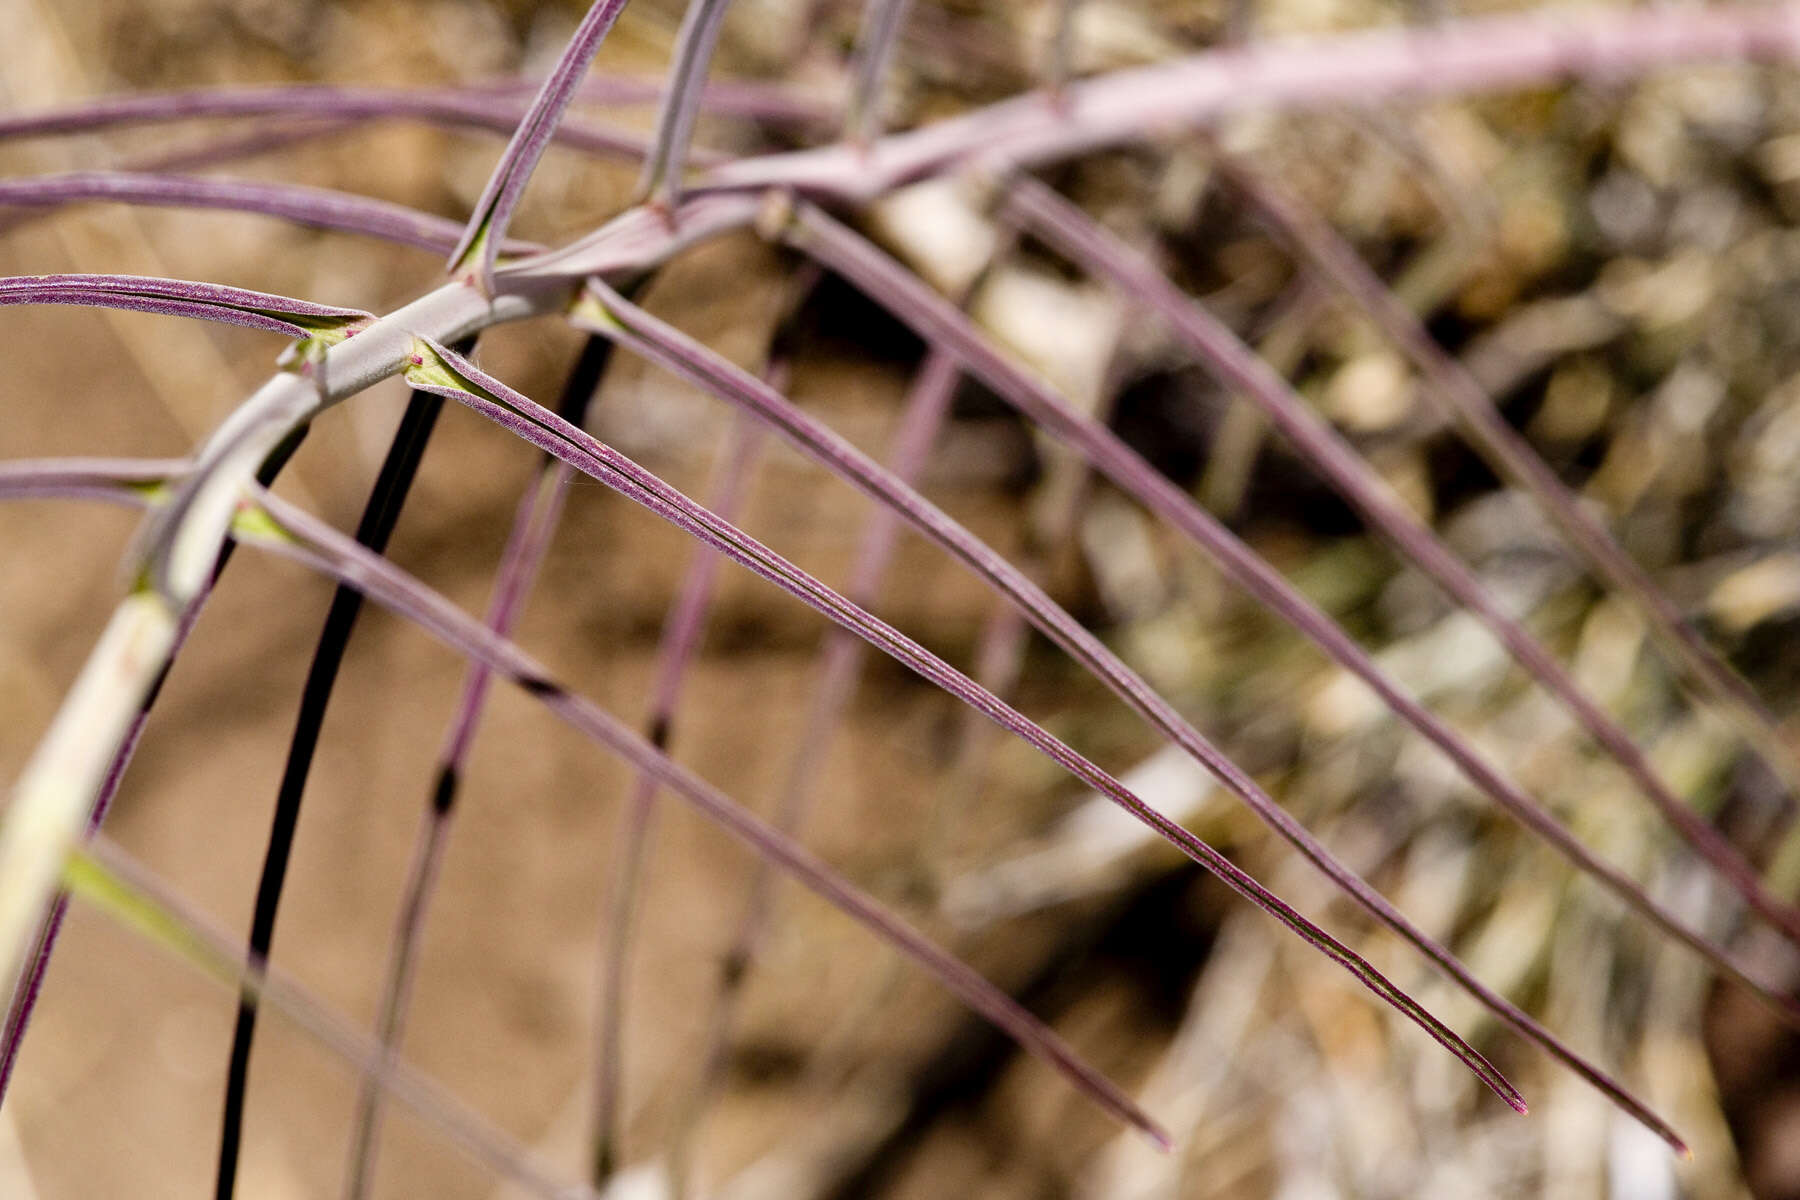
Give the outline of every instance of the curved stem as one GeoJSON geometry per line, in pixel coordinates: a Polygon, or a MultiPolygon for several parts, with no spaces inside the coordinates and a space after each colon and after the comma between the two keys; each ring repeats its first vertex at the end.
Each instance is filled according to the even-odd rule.
{"type": "MultiPolygon", "coordinates": [[[[334,593],[302,691],[295,725],[276,799],[269,837],[257,888],[247,951],[253,961],[267,962],[305,789],[331,696],[364,600],[359,592],[341,585],[334,593]]],[[[356,541],[374,553],[383,553],[396,525],[442,405],[442,398],[429,393],[413,392],[373,486],[356,533],[356,541]]],[[[235,1192],[248,1074],[257,1016],[256,999],[248,991],[240,998],[230,1051],[222,1113],[215,1196],[228,1200],[235,1192]]]]}
{"type": "MultiPolygon", "coordinates": [[[[1248,875],[1213,847],[1156,810],[1099,767],[886,622],[876,618],[749,535],[682,495],[633,461],[561,419],[442,346],[419,341],[419,364],[407,376],[414,386],[440,392],[556,456],[749,569],[835,623],[845,626],[931,683],[974,707],[1076,778],[1102,792],[1249,901],[1345,969],[1374,994],[1412,1020],[1474,1072],[1511,1106],[1523,1113],[1524,1103],[1510,1083],[1467,1043],[1361,957],[1248,875]]],[[[1217,770],[1237,772],[1229,760],[1212,752],[1217,770]]],[[[993,577],[1004,571],[1004,559],[983,573],[993,577]]],[[[1075,625],[1070,641],[1090,635],[1075,625]]],[[[609,303],[629,306],[614,293],[609,303]]],[[[926,506],[916,503],[908,512],[922,512],[926,506]]]]}
{"type": "Polygon", "coordinates": [[[333,575],[518,686],[583,735],[614,752],[639,770],[655,773],[665,788],[688,802],[740,842],[779,865],[821,897],[912,958],[961,999],[1027,1049],[1049,1063],[1109,1113],[1166,1146],[1166,1137],[1137,1105],[1078,1056],[1059,1037],[966,964],[943,951],[793,841],[763,823],[719,791],[679,765],[589,701],[553,682],[536,661],[385,560],[367,553],[351,539],[275,496],[259,491],[256,502],[277,528],[243,529],[242,537],[333,575]]]}

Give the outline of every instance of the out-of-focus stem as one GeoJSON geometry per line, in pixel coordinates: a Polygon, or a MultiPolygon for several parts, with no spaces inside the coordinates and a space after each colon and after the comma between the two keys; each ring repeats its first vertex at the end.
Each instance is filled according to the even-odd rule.
{"type": "Polygon", "coordinates": [[[899,34],[911,5],[911,0],[866,0],[852,75],[852,88],[845,120],[844,137],[853,144],[866,145],[880,134],[882,125],[881,90],[899,41],[899,34]]]}
{"type": "MultiPolygon", "coordinates": [[[[440,755],[432,789],[415,841],[378,1004],[376,1039],[385,1057],[397,1059],[429,903],[438,877],[465,763],[492,683],[491,672],[478,665],[470,668],[440,755]]],[[[566,464],[545,457],[533,485],[520,500],[500,564],[486,620],[488,627],[503,636],[511,632],[552,540],[573,474],[566,464]]],[[[383,1094],[376,1078],[365,1075],[359,1092],[346,1177],[345,1196],[360,1199],[371,1185],[383,1111],[383,1094]]],[[[605,339],[588,338],[565,384],[559,410],[579,423],[585,415],[612,353],[605,339]]]]}
{"type": "MultiPolygon", "coordinates": [[[[593,1183],[600,1187],[621,1164],[624,1115],[621,1099],[626,1041],[624,1036],[627,986],[641,875],[655,819],[659,781],[648,772],[638,774],[619,836],[600,957],[591,1166],[593,1183]]],[[[715,591],[720,557],[704,546],[696,548],[676,602],[664,627],[646,727],[646,739],[660,750],[667,751],[685,675],[702,638],[715,591]]],[[[766,441],[759,424],[742,413],[734,420],[728,443],[709,489],[709,506],[726,520],[735,519],[766,441]]],[[[785,375],[786,364],[772,361],[767,375],[777,380],[785,375]]]]}
{"type": "Polygon", "coordinates": [[[672,216],[680,197],[694,122],[700,108],[704,84],[717,43],[720,28],[730,0],[690,0],[677,39],[674,59],[658,116],[656,130],[639,184],[639,197],[672,216]]]}

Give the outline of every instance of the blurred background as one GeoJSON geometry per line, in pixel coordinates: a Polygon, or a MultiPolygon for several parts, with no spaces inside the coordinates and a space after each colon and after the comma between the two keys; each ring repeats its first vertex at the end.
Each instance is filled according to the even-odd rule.
{"type": "MultiPolygon", "coordinates": [[[[1050,645],[1009,632],[981,585],[919,540],[904,537],[875,610],[963,669],[1015,637],[1018,707],[1157,802],[1373,960],[1508,1071],[1533,1104],[1522,1120],[1328,962],[899,667],[870,660],[829,752],[807,843],[1044,1016],[1174,1130],[1177,1151],[1154,1153],[811,895],[784,887],[732,1039],[723,1087],[691,1128],[696,1194],[735,1197],[1800,1197],[1800,1041],[1505,820],[1370,696],[1125,498],[1092,484],[990,394],[965,383],[921,488],[1049,587],[1345,859],[1490,982],[1636,1088],[1692,1142],[1690,1163],[1502,1029],[1366,920],[1050,645]]],[[[1800,696],[1800,324],[1800,77],[1743,65],[1428,106],[1233,119],[1218,137],[1342,231],[1783,719],[1800,696]]],[[[970,309],[995,335],[1204,501],[1489,756],[1673,910],[1770,971],[1786,970],[1606,760],[1473,622],[1387,549],[1274,434],[1117,295],[1027,243],[986,276],[970,309]]],[[[1526,499],[1502,485],[1421,397],[1414,372],[1363,317],[1299,269],[1215,172],[1207,143],[1175,138],[1074,163],[1052,182],[1142,246],[1293,381],[1638,739],[1667,781],[1756,855],[1772,847],[1795,804],[1723,725],[1686,700],[1631,608],[1593,584],[1526,499]]],[[[424,947],[405,1056],[572,1179],[584,1171],[600,922],[630,774],[505,687],[490,701],[424,947]]],[[[188,1197],[210,1189],[234,996],[79,905],[58,953],[0,1125],[10,1195],[188,1197]]],[[[582,15],[581,4],[475,0],[0,0],[0,105],[22,111],[118,92],[281,81],[429,88],[545,71],[582,15]]],[[[106,831],[228,928],[245,929],[297,695],[330,589],[287,564],[246,553],[226,575],[160,701],[106,831]]],[[[374,610],[356,631],[310,786],[273,957],[358,1026],[369,1028],[411,845],[464,667],[434,642],[374,610]]],[[[0,322],[0,456],[185,454],[272,369],[268,335],[128,313],[9,307],[0,322]]],[[[624,1068],[628,1181],[659,1196],[658,1159],[689,1124],[714,998],[755,865],[735,844],[666,799],[643,883],[624,1068]]],[[[0,273],[115,272],[206,279],[384,313],[442,278],[437,256],[244,216],[87,205],[11,225],[0,239],[0,273]]],[[[681,535],[597,485],[579,484],[517,637],[568,681],[633,723],[643,719],[663,622],[692,556],[681,535]]],[[[817,686],[823,622],[729,566],[674,724],[674,756],[764,812],[780,790],[817,686]]],[[[19,501],[0,511],[0,776],[15,777],[116,601],[133,513],[19,501]]],[[[468,610],[480,612],[535,453],[453,406],[444,414],[391,554],[468,610]]],[[[1026,89],[1043,77],[1055,3],[917,0],[883,102],[892,125],[925,121],[1026,89]]],[[[340,1188],[357,1076],[270,1014],[254,1057],[239,1194],[285,1200],[340,1188]]],[[[1073,24],[1072,67],[1084,75],[1234,41],[1441,19],[1476,11],[1343,0],[1088,2],[1073,24]]],[[[789,394],[880,458],[925,347],[841,281],[827,277],[801,300],[789,394]]],[[[736,0],[713,75],[781,83],[820,108],[824,122],[704,119],[699,144],[737,155],[834,137],[858,4],[736,0]]],[[[463,219],[501,149],[498,137],[383,120],[234,162],[231,173],[350,189],[463,219]]],[[[655,278],[644,304],[747,366],[760,367],[796,265],[749,233],[688,253],[655,278]]],[[[606,373],[590,427],[697,497],[732,435],[728,412],[625,354],[606,373]]],[[[756,470],[740,523],[840,587],[870,511],[851,489],[779,447],[756,470]]],[[[405,398],[391,381],[319,420],[281,489],[350,528],[405,398]]],[[[587,231],[631,201],[636,166],[554,151],[536,175],[515,233],[551,242],[587,231]]],[[[403,1108],[389,1109],[375,1194],[487,1198],[511,1193],[403,1108]]],[[[0,145],[6,176],[147,162],[212,143],[235,126],[193,123],[0,145]]],[[[928,187],[863,215],[868,227],[936,283],[957,279],[967,203],[928,187]]],[[[483,336],[483,367],[550,403],[580,343],[542,320],[483,336]]],[[[600,53],[596,73],[656,77],[682,15],[676,0],[634,0],[600,53]]],[[[647,131],[653,109],[584,107],[588,118],[647,131]]]]}

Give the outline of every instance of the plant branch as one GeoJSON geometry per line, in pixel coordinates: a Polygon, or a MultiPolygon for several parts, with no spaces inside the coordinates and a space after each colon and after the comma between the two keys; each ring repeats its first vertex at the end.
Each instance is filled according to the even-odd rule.
{"type": "MultiPolygon", "coordinates": [[[[0,205],[51,208],[88,200],[144,206],[216,209],[264,215],[315,228],[359,234],[446,254],[462,234],[458,223],[397,204],[344,192],[291,184],[118,170],[98,170],[0,180],[0,205]]],[[[533,243],[510,239],[503,249],[514,255],[542,250],[533,243]]]]}

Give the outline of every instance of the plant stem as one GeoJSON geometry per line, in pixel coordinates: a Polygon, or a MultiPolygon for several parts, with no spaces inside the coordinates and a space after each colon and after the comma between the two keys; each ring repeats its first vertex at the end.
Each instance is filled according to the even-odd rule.
{"type": "MultiPolygon", "coordinates": [[[[593,1184],[602,1186],[621,1165],[625,1115],[621,1099],[625,1051],[626,986],[641,876],[655,817],[659,780],[649,772],[637,775],[620,833],[608,906],[603,923],[597,1007],[591,1166],[593,1184]]],[[[665,753],[671,740],[682,680],[703,635],[721,558],[707,547],[697,546],[663,631],[646,728],[646,740],[665,753]]],[[[741,413],[733,424],[729,442],[709,489],[709,506],[725,520],[734,520],[764,446],[761,428],[741,413]]],[[[679,1159],[679,1140],[672,1143],[669,1158],[679,1159]]],[[[785,364],[772,363],[772,374],[785,374],[785,364]]]]}
{"type": "MultiPolygon", "coordinates": [[[[208,586],[188,603],[179,619],[167,660],[152,682],[106,770],[105,777],[92,802],[87,827],[89,838],[98,832],[140,741],[152,708],[165,683],[174,658],[190,636],[204,604],[233,555],[235,544],[230,542],[223,548],[208,586]]],[[[68,893],[59,890],[38,933],[24,974],[15,987],[0,1037],[0,1104],[3,1104],[69,905],[68,893]]],[[[182,462],[148,463],[136,467],[100,461],[87,468],[95,474],[121,479],[165,482],[188,464],[182,462]]],[[[308,428],[301,426],[257,471],[257,483],[270,487],[304,440],[308,428]]]]}
{"type": "MultiPolygon", "coordinates": [[[[280,783],[256,896],[247,950],[253,961],[267,961],[306,785],[335,683],[364,601],[359,592],[341,585],[334,593],[303,688],[288,755],[280,783]]],[[[368,498],[355,539],[375,554],[383,553],[396,525],[442,405],[440,396],[414,391],[368,498]]],[[[228,1063],[215,1190],[218,1200],[229,1200],[235,1192],[248,1074],[257,1016],[256,1000],[248,991],[240,999],[228,1063]]]]}
{"type": "Polygon", "coordinates": [[[731,0],[689,0],[679,33],[651,147],[638,186],[638,198],[672,217],[681,196],[684,171],[694,124],[701,102],[705,81],[724,16],[731,0]]]}
{"type": "Polygon", "coordinates": [[[849,143],[866,146],[882,132],[881,90],[898,44],[900,33],[911,5],[911,0],[866,0],[854,63],[851,99],[846,115],[843,136],[849,143]]]}

